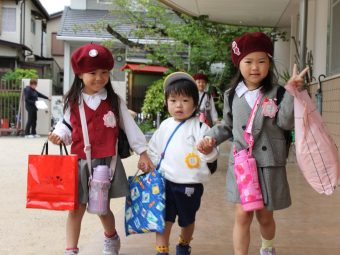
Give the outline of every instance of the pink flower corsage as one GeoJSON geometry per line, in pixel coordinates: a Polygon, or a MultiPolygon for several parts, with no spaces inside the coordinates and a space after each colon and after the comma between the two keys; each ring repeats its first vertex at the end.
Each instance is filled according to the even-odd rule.
{"type": "Polygon", "coordinates": [[[274,118],[278,110],[278,107],[276,103],[276,99],[269,99],[266,97],[263,102],[262,105],[262,114],[267,117],[274,118]]]}
{"type": "Polygon", "coordinates": [[[103,116],[104,124],[107,127],[112,127],[112,128],[116,127],[116,119],[114,113],[111,111],[108,112],[108,113],[103,116]]]}

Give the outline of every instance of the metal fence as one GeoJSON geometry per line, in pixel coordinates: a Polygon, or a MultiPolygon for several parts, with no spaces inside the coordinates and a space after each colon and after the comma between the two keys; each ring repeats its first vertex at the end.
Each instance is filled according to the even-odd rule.
{"type": "Polygon", "coordinates": [[[23,92],[21,82],[9,81],[1,80],[0,83],[0,136],[3,134],[14,134],[18,135],[22,133],[23,100],[23,92]]]}

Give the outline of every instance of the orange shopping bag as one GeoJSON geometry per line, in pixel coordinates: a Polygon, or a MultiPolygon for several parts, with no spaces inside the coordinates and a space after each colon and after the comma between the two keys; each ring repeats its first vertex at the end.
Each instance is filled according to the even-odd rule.
{"type": "Polygon", "coordinates": [[[35,208],[53,210],[73,210],[78,208],[78,159],[77,155],[68,155],[65,144],[63,145],[66,153],[66,155],[62,155],[62,145],[60,145],[60,155],[48,155],[48,143],[46,140],[41,155],[29,155],[28,162],[27,187],[27,195],[26,208],[35,208]],[[47,154],[43,154],[45,150],[47,154]]]}

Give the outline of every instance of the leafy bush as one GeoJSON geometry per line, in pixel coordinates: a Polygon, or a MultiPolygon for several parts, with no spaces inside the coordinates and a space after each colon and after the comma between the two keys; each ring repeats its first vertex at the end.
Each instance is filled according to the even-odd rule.
{"type": "Polygon", "coordinates": [[[164,119],[167,114],[167,113],[164,108],[164,100],[163,83],[163,79],[156,81],[147,89],[142,110],[142,112],[146,115],[150,114],[152,117],[152,119],[156,119],[157,115],[157,111],[158,113],[159,111],[164,119]]]}
{"type": "Polygon", "coordinates": [[[38,75],[37,70],[33,69],[25,69],[17,68],[13,71],[9,71],[4,74],[1,78],[2,80],[11,81],[16,81],[16,86],[19,87],[21,86],[21,80],[27,78],[25,79],[30,79],[34,78],[37,79],[38,77],[38,75]]]}
{"type": "Polygon", "coordinates": [[[155,131],[156,129],[153,125],[153,120],[149,119],[143,122],[139,123],[138,124],[138,125],[142,132],[145,133],[155,131]]]}

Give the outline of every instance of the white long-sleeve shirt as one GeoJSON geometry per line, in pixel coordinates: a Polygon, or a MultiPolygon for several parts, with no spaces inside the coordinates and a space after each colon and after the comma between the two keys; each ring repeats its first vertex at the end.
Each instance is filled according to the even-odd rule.
{"type": "MultiPolygon", "coordinates": [[[[172,182],[179,183],[203,183],[207,181],[211,174],[206,162],[213,162],[216,158],[217,160],[218,152],[216,148],[208,155],[204,155],[197,151],[197,147],[196,146],[203,136],[210,128],[204,123],[200,124],[198,117],[194,117],[185,121],[185,123],[176,131],[168,145],[164,158],[161,163],[160,170],[163,172],[166,179],[172,182]]],[[[158,164],[167,142],[172,133],[180,122],[171,117],[163,121],[152,137],[149,143],[149,148],[148,152],[151,159],[156,166],[158,164]]]]}
{"type": "MultiPolygon", "coordinates": [[[[120,121],[119,125],[125,132],[127,136],[129,143],[131,147],[137,154],[141,154],[142,152],[146,151],[148,147],[147,142],[144,135],[137,125],[129,112],[125,102],[120,98],[119,110],[120,112],[120,121]]],[[[105,100],[107,97],[107,92],[105,88],[96,93],[91,95],[83,93],[82,94],[84,101],[87,105],[87,106],[93,110],[96,110],[99,106],[102,100],[105,100]]],[[[57,123],[53,132],[59,136],[66,145],[72,144],[72,132],[67,125],[64,124],[62,120],[57,123]]],[[[63,118],[66,123],[72,127],[70,120],[70,108],[68,107],[65,112],[63,118]]]]}
{"type": "Polygon", "coordinates": [[[218,120],[218,115],[213,98],[212,96],[209,97],[206,91],[205,95],[204,92],[199,92],[199,102],[201,102],[199,111],[205,111],[205,110],[209,112],[211,117],[211,121],[212,119],[213,123],[216,123],[218,120]],[[204,95],[203,100],[202,98],[203,94],[204,95]],[[202,102],[200,101],[202,100],[202,102]]]}

